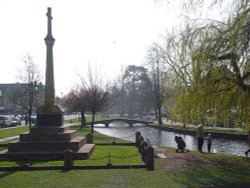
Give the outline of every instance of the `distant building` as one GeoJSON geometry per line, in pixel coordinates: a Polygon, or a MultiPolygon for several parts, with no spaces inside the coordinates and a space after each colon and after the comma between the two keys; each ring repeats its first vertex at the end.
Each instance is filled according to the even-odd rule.
{"type": "Polygon", "coordinates": [[[42,104],[44,97],[45,86],[40,83],[40,84],[35,85],[24,83],[12,83],[8,84],[0,84],[0,114],[25,114],[29,105],[29,99],[30,101],[32,94],[34,97],[33,107],[37,107],[40,103],[42,104]]]}

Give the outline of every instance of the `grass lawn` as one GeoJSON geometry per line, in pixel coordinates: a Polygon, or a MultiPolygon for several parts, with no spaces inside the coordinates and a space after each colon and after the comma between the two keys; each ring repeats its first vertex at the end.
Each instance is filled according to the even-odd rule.
{"type": "MultiPolygon", "coordinates": [[[[104,187],[125,188],[129,187],[134,188],[150,188],[154,187],[158,188],[169,187],[187,188],[214,187],[222,188],[239,187],[245,188],[250,187],[250,158],[219,154],[202,154],[197,152],[181,153],[175,153],[175,150],[171,148],[162,148],[155,153],[161,153],[168,157],[165,159],[155,158],[155,171],[150,171],[143,169],[109,170],[81,170],[59,171],[37,171],[29,172],[25,171],[11,172],[0,172],[1,179],[0,184],[0,188],[17,187],[34,188],[38,187],[49,188],[58,187],[62,188],[75,187],[104,187]]],[[[118,150],[120,149],[115,147],[110,150],[118,150]]]]}
{"type": "MultiPolygon", "coordinates": [[[[96,143],[112,143],[113,141],[121,143],[127,143],[130,141],[123,140],[116,138],[111,137],[101,134],[97,132],[95,132],[94,135],[93,142],[96,143]]],[[[71,126],[70,129],[76,130],[78,131],[78,135],[82,136],[86,136],[89,132],[90,134],[90,130],[89,126],[84,126],[83,130],[82,128],[81,130],[80,126],[71,126]]]]}
{"type": "Polygon", "coordinates": [[[23,126],[19,127],[15,127],[8,129],[0,129],[0,139],[3,138],[5,138],[19,135],[20,133],[24,133],[29,131],[29,126],[23,126]]]}
{"type": "MultiPolygon", "coordinates": [[[[89,160],[76,160],[74,161],[74,165],[108,165],[106,164],[111,163],[114,165],[140,165],[144,164],[141,160],[141,156],[140,156],[136,147],[130,146],[129,147],[125,146],[96,146],[96,148],[94,152],[91,156],[89,160]],[[109,160],[109,155],[111,156],[109,160]]],[[[29,164],[33,166],[63,166],[65,162],[61,161],[30,161],[29,164]]],[[[0,160],[0,166],[22,166],[28,162],[16,161],[4,161],[0,160]]]]}

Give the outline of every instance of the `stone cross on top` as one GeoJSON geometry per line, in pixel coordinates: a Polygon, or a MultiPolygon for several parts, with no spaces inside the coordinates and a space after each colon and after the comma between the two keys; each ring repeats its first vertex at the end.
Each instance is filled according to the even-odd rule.
{"type": "Polygon", "coordinates": [[[52,36],[52,27],[51,22],[53,18],[51,14],[51,8],[48,8],[48,11],[46,15],[47,15],[48,19],[48,35],[52,36]]]}

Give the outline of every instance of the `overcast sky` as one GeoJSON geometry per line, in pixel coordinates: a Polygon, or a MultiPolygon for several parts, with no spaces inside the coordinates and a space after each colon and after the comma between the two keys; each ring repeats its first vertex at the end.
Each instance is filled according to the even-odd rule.
{"type": "Polygon", "coordinates": [[[106,78],[113,79],[120,72],[121,64],[125,66],[131,64],[140,65],[144,62],[147,49],[151,43],[160,39],[165,33],[166,29],[171,31],[172,26],[178,24],[178,11],[163,4],[158,4],[162,1],[150,0],[46,0],[0,0],[0,21],[1,25],[0,36],[0,58],[1,64],[0,83],[11,83],[16,82],[17,68],[23,67],[22,56],[29,53],[42,70],[44,75],[46,55],[46,46],[44,40],[47,33],[47,16],[46,18],[47,7],[52,7],[52,34],[56,40],[53,49],[54,54],[55,84],[57,96],[61,93],[65,94],[79,79],[77,73],[82,75],[86,73],[88,64],[96,65],[100,67],[106,78]]]}

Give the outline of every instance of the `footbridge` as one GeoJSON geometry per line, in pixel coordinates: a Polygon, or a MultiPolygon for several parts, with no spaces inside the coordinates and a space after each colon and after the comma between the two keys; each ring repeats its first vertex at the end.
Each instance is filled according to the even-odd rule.
{"type": "MultiPolygon", "coordinates": [[[[153,123],[154,122],[140,120],[132,119],[126,119],[119,118],[115,119],[112,119],[97,121],[94,122],[94,125],[99,124],[103,124],[106,126],[104,127],[109,127],[110,124],[114,122],[122,122],[128,124],[130,126],[132,126],[136,124],[141,124],[148,125],[153,123]]],[[[84,124],[91,125],[91,122],[88,122],[84,124]]]]}

